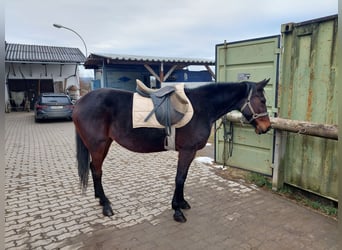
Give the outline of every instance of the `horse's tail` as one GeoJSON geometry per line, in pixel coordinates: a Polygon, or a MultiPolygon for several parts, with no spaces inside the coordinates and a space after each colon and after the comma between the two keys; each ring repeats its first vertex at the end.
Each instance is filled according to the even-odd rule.
{"type": "Polygon", "coordinates": [[[78,172],[80,180],[80,186],[83,192],[85,192],[87,188],[88,182],[89,171],[90,165],[90,161],[89,152],[87,148],[78,133],[76,131],[76,153],[78,168],[78,172]]]}

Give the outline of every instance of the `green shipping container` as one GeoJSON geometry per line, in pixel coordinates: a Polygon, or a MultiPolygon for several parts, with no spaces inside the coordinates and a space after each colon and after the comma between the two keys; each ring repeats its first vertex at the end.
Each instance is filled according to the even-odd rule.
{"type": "MultiPolygon", "coordinates": [[[[270,84],[265,88],[269,115],[283,118],[325,124],[338,124],[337,95],[337,85],[335,77],[337,31],[337,15],[335,15],[299,23],[290,23],[281,25],[281,36],[276,36],[216,45],[216,74],[218,82],[227,81],[237,82],[243,80],[259,81],[265,78],[271,78],[270,84]]],[[[250,126],[238,124],[231,124],[227,127],[219,126],[220,120],[217,124],[218,129],[215,140],[215,158],[216,162],[272,176],[275,186],[280,186],[283,182],[337,201],[338,188],[337,141],[327,139],[281,131],[275,137],[275,131],[271,131],[265,135],[255,135],[253,130],[250,126]]]]}
{"type": "MultiPolygon", "coordinates": [[[[338,124],[337,95],[337,85],[335,81],[336,50],[337,34],[337,15],[336,15],[300,23],[290,23],[281,25],[283,48],[281,66],[281,78],[279,91],[280,95],[280,109],[279,116],[287,119],[309,121],[324,124],[338,124]]],[[[338,192],[337,141],[309,136],[287,133],[283,133],[281,139],[285,141],[285,150],[280,165],[284,172],[284,182],[321,195],[333,199],[337,200],[338,192]]]]}

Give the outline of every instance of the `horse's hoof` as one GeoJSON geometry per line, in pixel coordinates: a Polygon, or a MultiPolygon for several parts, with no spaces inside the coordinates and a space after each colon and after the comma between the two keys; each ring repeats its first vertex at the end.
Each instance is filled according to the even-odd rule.
{"type": "Polygon", "coordinates": [[[186,201],[185,201],[181,203],[180,206],[181,209],[191,209],[191,208],[190,204],[186,201]]]}
{"type": "Polygon", "coordinates": [[[103,214],[104,216],[108,216],[109,217],[114,215],[114,214],[111,207],[108,205],[106,206],[104,206],[103,209],[103,214]]]}
{"type": "Polygon", "coordinates": [[[175,221],[177,222],[184,223],[187,221],[186,217],[184,215],[181,211],[175,211],[174,216],[173,216],[175,221]]]}

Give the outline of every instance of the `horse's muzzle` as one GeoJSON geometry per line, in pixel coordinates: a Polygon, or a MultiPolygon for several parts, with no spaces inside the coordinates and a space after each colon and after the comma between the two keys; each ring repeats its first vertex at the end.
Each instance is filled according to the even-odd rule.
{"type": "Polygon", "coordinates": [[[255,130],[256,134],[260,134],[258,135],[263,134],[264,134],[268,132],[271,128],[271,126],[269,126],[269,127],[265,129],[261,129],[257,128],[255,130]]]}
{"type": "Polygon", "coordinates": [[[256,119],[255,133],[258,134],[264,134],[268,132],[271,128],[271,124],[269,119],[268,116],[265,120],[265,118],[261,118],[257,120],[256,119]]]}

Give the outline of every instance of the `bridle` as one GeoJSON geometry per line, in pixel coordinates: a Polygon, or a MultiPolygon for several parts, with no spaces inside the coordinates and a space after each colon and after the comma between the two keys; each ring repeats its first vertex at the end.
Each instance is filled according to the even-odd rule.
{"type": "Polygon", "coordinates": [[[252,114],[252,116],[250,120],[246,120],[249,122],[247,123],[251,123],[254,120],[261,117],[268,116],[268,114],[267,112],[261,113],[256,113],[253,108],[250,101],[251,99],[252,94],[253,90],[251,87],[249,94],[248,93],[248,97],[245,103],[240,110],[240,111],[243,115],[243,111],[247,106],[252,114]]]}

